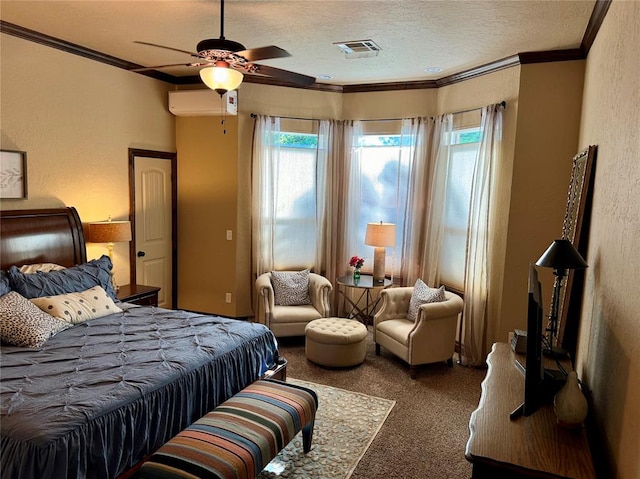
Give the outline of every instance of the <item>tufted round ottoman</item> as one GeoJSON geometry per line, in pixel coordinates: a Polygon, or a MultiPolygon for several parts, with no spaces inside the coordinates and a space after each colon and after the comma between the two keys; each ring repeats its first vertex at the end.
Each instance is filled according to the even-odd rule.
{"type": "Polygon", "coordinates": [[[362,363],[365,358],[367,346],[367,327],[355,320],[332,317],[314,320],[308,323],[305,329],[306,342],[305,349],[307,359],[323,366],[338,367],[354,366],[362,363]]]}

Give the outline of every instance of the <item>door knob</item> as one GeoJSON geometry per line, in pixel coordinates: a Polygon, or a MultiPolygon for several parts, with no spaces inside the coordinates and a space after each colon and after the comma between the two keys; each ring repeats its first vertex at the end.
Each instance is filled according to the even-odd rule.
{"type": "Polygon", "coordinates": [[[137,254],[138,257],[144,257],[146,253],[143,251],[138,251],[137,254]]]}

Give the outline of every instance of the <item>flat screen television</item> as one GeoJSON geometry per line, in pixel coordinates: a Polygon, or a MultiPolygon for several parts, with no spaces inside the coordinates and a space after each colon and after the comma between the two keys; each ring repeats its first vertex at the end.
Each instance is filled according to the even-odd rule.
{"type": "Polygon", "coordinates": [[[541,286],[535,266],[531,263],[529,267],[528,289],[527,334],[526,351],[524,365],[516,359],[516,364],[523,370],[525,382],[523,403],[510,414],[510,419],[515,419],[523,415],[528,416],[532,414],[543,404],[550,401],[563,384],[565,375],[559,370],[545,369],[543,363],[543,320],[544,316],[542,302],[541,286]]]}

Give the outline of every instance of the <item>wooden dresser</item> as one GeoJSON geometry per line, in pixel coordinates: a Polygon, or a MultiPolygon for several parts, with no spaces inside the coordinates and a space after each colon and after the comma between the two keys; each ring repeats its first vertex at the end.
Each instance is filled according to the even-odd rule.
{"type": "Polygon", "coordinates": [[[472,413],[470,421],[470,437],[467,444],[465,456],[473,465],[473,479],[532,478],[566,478],[587,479],[596,478],[585,429],[569,430],[557,426],[552,404],[544,405],[530,416],[510,420],[509,414],[522,403],[524,395],[524,375],[515,363],[516,356],[507,343],[495,343],[487,359],[488,369],[487,375],[482,384],[482,394],[478,408],[472,413]]]}

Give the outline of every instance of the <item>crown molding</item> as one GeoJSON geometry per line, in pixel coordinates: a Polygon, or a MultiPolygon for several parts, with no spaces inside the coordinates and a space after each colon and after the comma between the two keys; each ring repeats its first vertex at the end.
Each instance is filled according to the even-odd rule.
{"type": "Polygon", "coordinates": [[[555,50],[540,52],[525,52],[518,54],[520,64],[530,64],[551,62],[566,61],[581,60],[586,58],[579,47],[574,49],[555,50]]]}
{"type": "MultiPolygon", "coordinates": [[[[279,86],[302,89],[339,93],[343,93],[343,86],[323,83],[315,83],[311,85],[302,85],[284,81],[275,78],[256,75],[244,75],[243,83],[263,84],[273,86],[279,86]]],[[[198,81],[196,82],[200,83],[200,79],[196,77],[198,81]]]]}
{"type": "Polygon", "coordinates": [[[418,89],[430,89],[437,88],[437,80],[422,80],[418,81],[390,82],[380,83],[358,84],[349,84],[342,87],[344,93],[376,92],[389,91],[411,90],[418,89]]]}
{"type": "MultiPolygon", "coordinates": [[[[1,20],[0,21],[0,33],[4,33],[29,41],[60,50],[106,64],[127,70],[131,70],[137,68],[143,68],[143,66],[123,60],[119,58],[69,42],[32,30],[1,20]]],[[[143,72],[134,72],[173,84],[177,84],[177,77],[161,72],[154,70],[143,72]]]]}
{"type": "Polygon", "coordinates": [[[503,69],[509,68],[520,64],[519,55],[517,54],[476,67],[444,77],[438,80],[437,81],[437,88],[468,80],[480,76],[499,71],[503,69]]]}
{"type": "Polygon", "coordinates": [[[612,0],[596,0],[593,11],[583,36],[580,48],[585,58],[588,54],[591,47],[603,22],[606,15],[611,4],[612,0]]]}
{"type": "MultiPolygon", "coordinates": [[[[272,78],[255,75],[245,75],[243,82],[337,93],[375,92],[438,88],[467,80],[515,66],[526,64],[578,60],[585,59],[598,33],[612,0],[596,0],[592,13],[579,48],[571,49],[530,52],[523,52],[473,68],[434,80],[339,85],[320,83],[304,86],[272,78]]],[[[0,20],[0,32],[4,33],[113,66],[127,70],[145,67],[91,49],[4,21],[0,20]]],[[[199,76],[174,76],[154,69],[135,73],[147,76],[176,85],[188,85],[201,83],[199,76]]]]}

